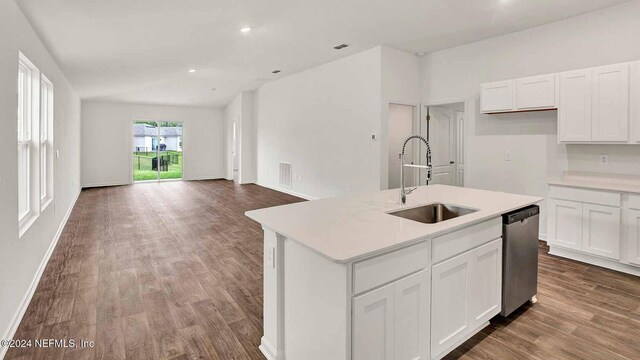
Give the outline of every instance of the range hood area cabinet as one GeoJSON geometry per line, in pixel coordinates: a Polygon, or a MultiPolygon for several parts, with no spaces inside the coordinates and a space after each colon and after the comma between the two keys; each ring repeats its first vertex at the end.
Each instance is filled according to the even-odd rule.
{"type": "Polygon", "coordinates": [[[481,112],[487,114],[558,109],[558,143],[597,143],[640,144],[640,61],[635,62],[616,64],[559,73],[481,84],[481,112]]]}
{"type": "Polygon", "coordinates": [[[556,109],[558,102],[558,78],[557,73],[537,76],[489,83],[481,85],[481,105],[482,113],[493,114],[498,113],[556,109]]]}

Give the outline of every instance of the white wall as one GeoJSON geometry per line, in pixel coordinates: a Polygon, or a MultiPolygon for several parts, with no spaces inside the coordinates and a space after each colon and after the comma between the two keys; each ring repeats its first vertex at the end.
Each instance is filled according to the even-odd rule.
{"type": "Polygon", "coordinates": [[[379,190],[380,184],[380,144],[370,138],[372,134],[379,134],[381,130],[381,48],[378,47],[307,70],[264,85],[256,92],[255,101],[257,132],[257,175],[258,183],[269,187],[278,188],[279,161],[293,163],[294,186],[289,191],[311,197],[327,197],[346,193],[350,183],[354,192],[379,190]]]}
{"type": "Polygon", "coordinates": [[[242,92],[236,96],[229,105],[225,108],[224,113],[225,153],[225,177],[230,180],[233,178],[233,122],[236,121],[236,132],[238,167],[238,182],[241,184],[252,183],[256,182],[256,132],[254,116],[254,92],[242,92]]]}
{"type": "Polygon", "coordinates": [[[387,140],[389,103],[418,105],[420,97],[420,60],[414,54],[384,47],[377,47],[287,77],[265,85],[256,92],[255,105],[257,128],[257,179],[261,185],[278,188],[278,162],[292,162],[294,175],[293,188],[286,190],[309,197],[324,197],[341,195],[351,191],[358,192],[373,191],[388,187],[388,147],[387,140]]]}
{"type": "MultiPolygon", "coordinates": [[[[399,50],[386,47],[381,47],[382,67],[382,89],[381,132],[380,136],[381,152],[381,158],[380,189],[385,189],[389,188],[388,179],[389,167],[389,141],[387,136],[388,122],[390,118],[389,107],[390,103],[405,104],[416,106],[416,112],[421,111],[419,106],[421,93],[421,65],[420,58],[414,54],[399,50]]],[[[397,169],[391,169],[391,171],[400,171],[397,169]]]]}
{"type": "MultiPolygon", "coordinates": [[[[640,1],[633,1],[615,7],[515,33],[429,54],[423,58],[423,102],[428,103],[443,102],[451,99],[472,98],[473,112],[467,115],[467,182],[465,186],[543,196],[547,196],[546,180],[548,176],[559,176],[565,169],[640,174],[640,152],[633,146],[557,145],[557,111],[494,115],[480,115],[478,102],[480,83],[640,59],[640,47],[637,39],[640,32],[640,1]],[[597,167],[597,154],[601,151],[610,154],[610,164],[608,168],[597,167]],[[509,149],[513,154],[513,162],[504,162],[504,153],[509,149]]],[[[546,224],[543,218],[541,233],[546,234],[546,224]]]]}
{"type": "MultiPolygon", "coordinates": [[[[388,188],[400,188],[400,160],[398,154],[401,153],[403,144],[406,138],[414,132],[414,112],[419,110],[417,107],[406,105],[390,104],[389,109],[388,134],[387,133],[389,151],[388,156],[388,188]]],[[[405,149],[405,162],[408,163],[414,159],[414,148],[417,148],[417,144],[413,141],[409,143],[405,149]]],[[[416,182],[414,169],[408,169],[405,172],[405,186],[413,186],[416,182]]]]}
{"type": "Polygon", "coordinates": [[[175,121],[183,121],[183,179],[188,180],[223,178],[225,174],[223,153],[224,149],[223,122],[223,113],[221,109],[111,103],[82,101],[82,187],[128,184],[132,182],[131,150],[133,141],[132,128],[134,120],[175,121]]]}
{"type": "MultiPolygon", "coordinates": [[[[31,294],[37,284],[33,283],[64,219],[75,201],[80,189],[80,100],[60,69],[13,0],[0,0],[0,123],[2,127],[0,134],[0,152],[2,158],[0,168],[0,338],[7,339],[13,335],[31,294]],[[54,149],[59,150],[60,157],[54,160],[54,202],[50,204],[23,236],[18,239],[17,154],[17,131],[16,127],[18,51],[22,51],[54,84],[54,149]]],[[[2,346],[0,353],[0,359],[7,348],[2,346]]]]}

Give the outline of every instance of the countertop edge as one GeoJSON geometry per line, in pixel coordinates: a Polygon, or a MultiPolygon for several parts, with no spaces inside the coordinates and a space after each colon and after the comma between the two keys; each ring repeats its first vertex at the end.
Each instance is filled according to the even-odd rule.
{"type": "Polygon", "coordinates": [[[636,194],[640,193],[640,189],[632,185],[616,184],[612,183],[598,182],[589,183],[591,182],[568,181],[560,179],[548,179],[547,182],[548,185],[590,189],[606,191],[610,191],[628,193],[632,193],[636,194]]]}
{"type": "Polygon", "coordinates": [[[396,244],[371,251],[355,256],[343,259],[335,258],[316,249],[303,242],[296,239],[262,222],[250,214],[253,210],[245,212],[245,216],[259,223],[263,227],[299,244],[317,254],[332,262],[339,264],[346,264],[377,256],[392,251],[416,244],[422,241],[426,241],[430,239],[481,223],[515,210],[542,202],[545,198],[535,197],[537,200],[524,203],[515,207],[504,210],[497,213],[488,214],[480,218],[476,219],[432,233],[405,240],[396,244]]]}

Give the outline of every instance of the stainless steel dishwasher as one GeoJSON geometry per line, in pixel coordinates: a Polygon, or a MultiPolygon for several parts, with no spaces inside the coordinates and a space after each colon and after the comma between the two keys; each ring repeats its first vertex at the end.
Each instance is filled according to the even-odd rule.
{"type": "Polygon", "coordinates": [[[503,256],[502,291],[502,305],[501,316],[507,316],[528,301],[536,303],[538,264],[539,215],[539,208],[536,204],[503,215],[503,256]]]}

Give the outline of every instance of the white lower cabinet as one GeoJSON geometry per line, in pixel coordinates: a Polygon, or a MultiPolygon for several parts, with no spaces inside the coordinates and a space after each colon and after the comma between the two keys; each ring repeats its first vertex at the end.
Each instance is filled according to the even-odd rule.
{"type": "Polygon", "coordinates": [[[431,347],[432,359],[440,357],[500,311],[501,303],[502,239],[497,239],[487,244],[459,255],[433,266],[432,275],[432,328],[431,347]]]}
{"type": "Polygon", "coordinates": [[[549,206],[548,224],[549,232],[549,237],[548,241],[552,244],[572,249],[580,250],[581,248],[583,225],[583,212],[582,203],[571,201],[553,199],[549,199],[549,206]]]}
{"type": "Polygon", "coordinates": [[[583,229],[582,250],[588,253],[614,259],[620,259],[620,240],[621,218],[621,209],[618,207],[590,204],[583,204],[583,229]]]}
{"type": "Polygon", "coordinates": [[[627,261],[633,264],[640,265],[640,210],[632,209],[628,211],[626,226],[627,224],[627,231],[628,253],[627,261]]]}
{"type": "Polygon", "coordinates": [[[549,236],[549,244],[569,249],[577,250],[599,256],[619,260],[620,256],[621,219],[621,208],[619,207],[555,199],[550,199],[548,220],[549,236]]]}
{"type": "Polygon", "coordinates": [[[353,360],[359,360],[425,360],[429,359],[429,305],[430,273],[427,269],[354,298],[353,305],[353,360]]]}

